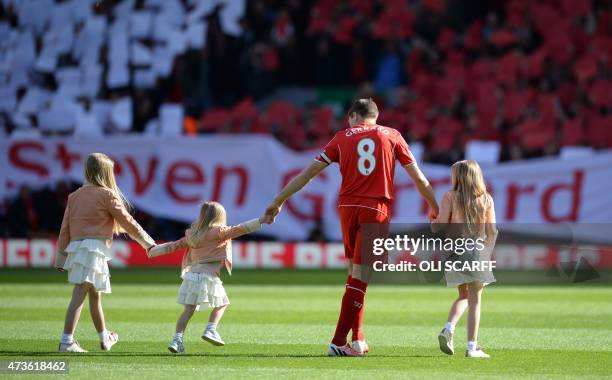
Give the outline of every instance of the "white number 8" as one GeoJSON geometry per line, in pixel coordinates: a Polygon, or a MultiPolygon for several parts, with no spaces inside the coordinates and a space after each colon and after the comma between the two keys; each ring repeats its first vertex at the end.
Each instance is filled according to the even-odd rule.
{"type": "Polygon", "coordinates": [[[375,157],[373,155],[375,147],[375,143],[372,139],[368,138],[364,138],[358,143],[357,147],[357,151],[359,155],[358,166],[359,172],[363,175],[367,175],[371,174],[376,165],[375,157]],[[366,161],[369,164],[366,168],[366,161]]]}

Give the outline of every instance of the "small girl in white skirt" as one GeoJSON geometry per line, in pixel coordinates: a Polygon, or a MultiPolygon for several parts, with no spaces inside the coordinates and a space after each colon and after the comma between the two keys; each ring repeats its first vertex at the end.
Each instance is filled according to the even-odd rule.
{"type": "Polygon", "coordinates": [[[73,337],[76,326],[79,320],[85,298],[89,296],[90,313],[95,327],[99,334],[101,350],[108,351],[118,340],[118,334],[106,329],[105,320],[101,302],[101,293],[111,293],[110,278],[108,264],[110,259],[109,251],[114,233],[126,232],[144,248],[148,249],[155,245],[154,241],[141,227],[128,212],[129,204],[117,186],[113,170],[114,164],[109,157],[101,153],[93,153],[86,158],[84,168],[85,185],[69,195],[57,243],[58,249],[54,266],[59,271],[68,271],[68,282],[74,285],[71,301],[67,310],[63,334],[59,347],[59,352],[86,352],[73,337]]]}
{"type": "Polygon", "coordinates": [[[231,274],[232,262],[231,240],[240,236],[259,230],[262,223],[272,222],[266,217],[262,217],[248,221],[233,227],[226,225],[226,212],[223,206],[216,202],[206,202],[201,205],[199,217],[186,232],[184,237],[179,240],[158,245],[148,252],[149,257],[154,257],[173,252],[180,249],[187,249],[183,257],[181,277],[183,281],[179,290],[177,302],[185,307],[176,324],[175,335],[168,347],[169,351],[173,353],[185,353],[183,335],[188,323],[194,312],[204,306],[212,308],[208,324],[201,337],[214,345],[221,346],[225,344],[216,329],[222,317],[227,306],[230,302],[220,279],[220,272],[223,267],[231,274]]]}
{"type": "MultiPolygon", "coordinates": [[[[479,262],[490,260],[497,236],[496,220],[493,200],[486,188],[481,169],[476,161],[470,160],[463,160],[452,165],[452,189],[444,194],[439,213],[436,219],[432,220],[432,229],[436,231],[444,228],[448,235],[461,238],[483,238],[485,248],[479,251],[475,250],[459,255],[452,254],[448,260],[479,262]]],[[[453,336],[456,324],[468,307],[467,332],[467,344],[466,357],[481,358],[491,357],[478,347],[477,341],[480,318],[481,297],[484,286],[496,281],[491,270],[480,270],[478,271],[445,271],[445,277],[448,286],[457,287],[459,295],[450,308],[447,322],[438,337],[440,348],[443,352],[450,355],[454,354],[453,336]]]]}

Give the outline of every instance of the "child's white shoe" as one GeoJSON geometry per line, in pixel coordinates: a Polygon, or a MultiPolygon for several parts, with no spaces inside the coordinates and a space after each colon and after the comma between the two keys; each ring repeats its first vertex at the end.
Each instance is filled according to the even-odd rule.
{"type": "Polygon", "coordinates": [[[87,353],[88,351],[82,348],[76,340],[69,344],[67,343],[60,343],[58,348],[58,352],[80,353],[87,353]]]}
{"type": "Polygon", "coordinates": [[[490,355],[487,354],[478,347],[477,349],[473,350],[466,350],[466,352],[465,356],[471,358],[490,358],[490,355]]]}
{"type": "Polygon", "coordinates": [[[182,339],[175,337],[171,342],[168,347],[168,350],[173,353],[178,353],[182,354],[186,352],[185,351],[184,345],[182,339]]]}
{"type": "Polygon", "coordinates": [[[352,341],[351,348],[356,351],[363,354],[367,354],[369,351],[369,347],[365,340],[354,340],[356,341],[352,341]]]}
{"type": "Polygon", "coordinates": [[[206,329],[202,335],[202,339],[216,346],[224,346],[225,344],[218,332],[215,330],[206,329]]]}
{"type": "Polygon", "coordinates": [[[109,331],[105,339],[103,339],[100,343],[101,350],[106,351],[110,351],[113,346],[118,342],[118,334],[112,331],[109,331]]]}
{"type": "Polygon", "coordinates": [[[330,343],[328,349],[328,356],[348,356],[357,357],[364,356],[365,354],[361,352],[359,352],[354,349],[348,344],[344,346],[338,346],[332,343],[330,343]]]}
{"type": "Polygon", "coordinates": [[[440,333],[438,336],[440,350],[444,353],[450,355],[454,355],[453,333],[452,333],[446,328],[444,328],[440,333]]]}

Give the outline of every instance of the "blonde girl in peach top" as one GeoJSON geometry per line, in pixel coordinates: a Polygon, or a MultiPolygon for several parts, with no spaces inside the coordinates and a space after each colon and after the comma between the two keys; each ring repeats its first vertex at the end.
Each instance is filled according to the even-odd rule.
{"type": "Polygon", "coordinates": [[[179,290],[177,302],[185,307],[176,324],[175,335],[168,347],[169,351],[173,353],[185,353],[183,334],[191,317],[202,305],[212,308],[208,324],[202,335],[202,339],[220,347],[225,344],[216,329],[229,302],[227,295],[220,278],[220,272],[223,267],[231,274],[232,262],[231,240],[240,236],[259,230],[262,223],[272,222],[266,217],[262,217],[248,221],[233,227],[226,225],[226,211],[220,203],[214,202],[206,202],[201,205],[198,219],[191,226],[186,232],[184,237],[179,240],[158,245],[149,251],[149,257],[155,257],[182,249],[186,249],[183,259],[181,277],[183,281],[179,290]]]}
{"type": "MultiPolygon", "coordinates": [[[[486,187],[481,169],[477,162],[472,160],[463,160],[452,165],[452,189],[444,194],[439,213],[436,219],[432,220],[432,227],[434,231],[445,228],[447,233],[459,237],[480,238],[484,240],[484,249],[480,251],[467,252],[463,260],[479,261],[490,260],[491,253],[497,237],[495,212],[493,200],[486,187]]],[[[453,339],[455,325],[468,308],[467,328],[468,339],[466,357],[489,358],[478,346],[477,341],[480,317],[480,309],[483,286],[496,281],[491,270],[480,270],[478,271],[446,271],[445,275],[448,286],[457,287],[459,295],[450,308],[447,322],[439,335],[440,350],[450,355],[454,354],[453,339]]]]}
{"type": "Polygon", "coordinates": [[[108,351],[118,340],[118,334],[107,330],[101,300],[102,293],[111,293],[109,269],[107,262],[111,259],[109,251],[114,233],[126,232],[144,248],[149,249],[156,243],[141,227],[128,212],[129,204],[117,186],[113,169],[115,164],[109,157],[101,153],[92,153],[85,159],[84,172],[85,184],[69,195],[57,243],[58,249],[55,261],[55,268],[59,271],[68,271],[68,282],[74,285],[72,298],[67,310],[63,335],[59,348],[59,352],[86,352],[73,337],[76,326],[79,320],[85,298],[88,296],[91,316],[96,329],[99,333],[101,350],[108,351]]]}

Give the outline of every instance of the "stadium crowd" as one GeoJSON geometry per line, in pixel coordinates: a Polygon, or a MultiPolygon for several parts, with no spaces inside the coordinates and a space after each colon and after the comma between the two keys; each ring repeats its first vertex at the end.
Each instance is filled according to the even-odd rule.
{"type": "MultiPolygon", "coordinates": [[[[292,148],[300,150],[321,147],[335,131],[345,126],[345,107],[353,97],[374,96],[382,111],[378,122],[399,129],[409,142],[423,144],[425,161],[447,163],[463,157],[465,144],[472,140],[496,141],[501,148],[500,161],[557,154],[564,146],[612,147],[612,3],[608,0],[513,0],[501,1],[419,0],[252,0],[202,1],[192,0],[0,0],[0,114],[0,135],[26,136],[71,135],[77,137],[124,133],[161,134],[268,133],[292,148]]],[[[55,232],[70,184],[59,185],[33,193],[24,187],[15,200],[7,200],[2,210],[4,235],[21,236],[43,231],[55,232]],[[37,201],[47,204],[57,202],[57,213],[36,213],[37,201]]],[[[143,214],[138,217],[155,234],[166,223],[143,214]]]]}

